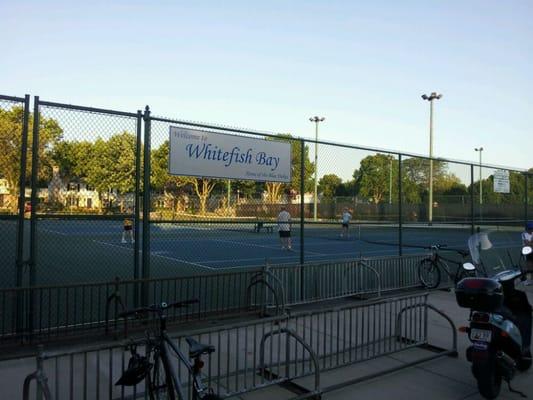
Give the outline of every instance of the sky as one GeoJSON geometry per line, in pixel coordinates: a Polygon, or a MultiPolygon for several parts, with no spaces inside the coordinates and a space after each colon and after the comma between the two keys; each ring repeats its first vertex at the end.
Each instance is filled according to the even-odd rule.
{"type": "Polygon", "coordinates": [[[319,130],[319,139],[428,155],[429,147],[429,103],[421,99],[422,93],[439,92],[444,96],[434,104],[434,156],[473,161],[479,157],[473,148],[483,146],[483,162],[520,168],[533,168],[531,150],[533,136],[533,2],[526,0],[414,1],[227,1],[223,2],[159,1],[0,1],[0,93],[13,96],[38,95],[45,100],[135,112],[148,104],[154,115],[233,126],[314,138],[314,127],[308,118],[315,115],[326,117],[319,130]]]}

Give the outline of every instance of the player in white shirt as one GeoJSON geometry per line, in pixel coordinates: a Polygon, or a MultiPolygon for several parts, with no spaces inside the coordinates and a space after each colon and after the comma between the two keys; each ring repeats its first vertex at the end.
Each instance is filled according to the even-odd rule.
{"type": "Polygon", "coordinates": [[[291,217],[285,206],[282,206],[277,218],[279,235],[281,244],[281,248],[284,249],[292,250],[291,239],[291,217]]]}
{"type": "Polygon", "coordinates": [[[341,237],[349,237],[348,232],[350,220],[352,219],[352,216],[348,208],[344,208],[343,210],[342,217],[342,226],[341,237]]]}

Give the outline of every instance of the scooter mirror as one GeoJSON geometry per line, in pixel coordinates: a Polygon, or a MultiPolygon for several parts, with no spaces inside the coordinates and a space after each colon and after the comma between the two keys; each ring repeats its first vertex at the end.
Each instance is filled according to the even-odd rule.
{"type": "Polygon", "coordinates": [[[531,246],[524,246],[522,249],[522,253],[524,256],[531,255],[529,254],[533,253],[533,250],[531,246]]]}
{"type": "Polygon", "coordinates": [[[463,268],[468,271],[472,271],[476,269],[474,265],[472,263],[468,262],[463,264],[463,268]]]}

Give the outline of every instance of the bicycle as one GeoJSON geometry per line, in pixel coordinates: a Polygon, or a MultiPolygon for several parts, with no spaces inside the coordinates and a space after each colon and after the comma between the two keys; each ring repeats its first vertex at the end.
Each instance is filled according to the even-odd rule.
{"type": "Polygon", "coordinates": [[[166,328],[166,309],[184,307],[199,302],[195,300],[188,300],[168,304],[164,302],[160,304],[154,304],[150,306],[137,308],[120,313],[119,317],[137,316],[147,313],[156,313],[159,319],[159,328],[156,335],[152,336],[148,330],[145,339],[133,342],[125,348],[132,353],[127,368],[115,385],[128,386],[134,386],[138,384],[144,379],[150,400],[186,400],[187,398],[183,392],[181,381],[171,360],[171,356],[177,357],[187,368],[192,379],[192,400],[220,400],[222,399],[202,383],[201,372],[204,365],[201,356],[212,354],[215,350],[214,346],[202,344],[189,337],[185,338],[189,346],[189,359],[184,355],[168,335],[166,328]],[[137,345],[146,345],[145,356],[140,355],[137,351],[137,345]]]}
{"type": "Polygon", "coordinates": [[[433,289],[439,286],[441,279],[441,269],[445,271],[449,278],[456,284],[465,277],[476,276],[478,272],[476,265],[472,271],[468,271],[463,268],[463,263],[444,257],[438,251],[444,248],[448,251],[452,251],[461,255],[463,261],[465,260],[469,253],[463,250],[449,248],[445,245],[438,244],[427,247],[423,247],[431,250],[431,256],[420,261],[418,268],[418,276],[421,283],[426,289],[433,289]],[[457,265],[457,268],[455,274],[452,273],[447,263],[451,263],[457,265]]]}

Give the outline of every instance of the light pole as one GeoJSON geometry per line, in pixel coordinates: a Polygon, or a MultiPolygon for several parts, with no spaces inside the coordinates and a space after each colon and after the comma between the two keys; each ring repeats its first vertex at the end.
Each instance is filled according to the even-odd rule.
{"type": "MultiPolygon", "coordinates": [[[[314,186],[314,211],[313,213],[315,222],[317,219],[317,207],[318,195],[317,191],[318,183],[317,179],[318,169],[317,161],[318,155],[318,128],[319,122],[322,122],[326,119],[323,117],[314,116],[314,117],[309,118],[310,121],[315,123],[315,160],[314,165],[315,169],[314,186]]],[[[302,148],[301,151],[305,151],[302,148]]],[[[305,168],[302,165],[301,168],[305,168]]]]}
{"type": "MultiPolygon", "coordinates": [[[[483,147],[478,147],[480,148],[475,148],[475,152],[479,152],[479,192],[480,198],[479,196],[479,201],[480,207],[483,203],[482,196],[482,153],[484,149],[483,147]]],[[[481,209],[480,212],[481,214],[481,209]]]]}
{"type": "Polygon", "coordinates": [[[429,148],[430,165],[429,178],[429,202],[428,221],[430,226],[432,224],[433,216],[433,101],[442,97],[442,94],[437,94],[436,92],[432,92],[429,96],[425,94],[421,96],[423,100],[426,100],[430,102],[430,124],[429,129],[430,133],[429,148]]]}

